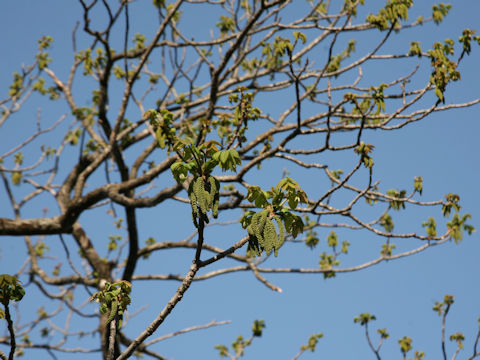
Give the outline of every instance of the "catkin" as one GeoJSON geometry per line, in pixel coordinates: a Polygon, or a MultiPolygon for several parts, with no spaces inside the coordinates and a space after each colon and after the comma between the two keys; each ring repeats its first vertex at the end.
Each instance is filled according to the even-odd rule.
{"type": "MultiPolygon", "coordinates": [[[[193,223],[198,227],[197,219],[202,215],[200,214],[206,215],[209,210],[212,210],[213,216],[216,219],[218,215],[219,197],[219,190],[220,184],[218,180],[212,176],[209,176],[205,182],[204,177],[195,177],[190,184],[188,191],[192,210],[193,223]]],[[[207,223],[209,218],[204,218],[207,223]]]]}
{"type": "Polygon", "coordinates": [[[203,214],[206,214],[208,210],[208,194],[205,190],[205,186],[204,181],[202,177],[198,177],[198,178],[194,180],[195,182],[193,186],[193,190],[197,198],[198,204],[203,214]]]}
{"type": "Polygon", "coordinates": [[[285,240],[285,228],[283,223],[281,220],[280,216],[276,215],[274,218],[277,224],[279,230],[278,237],[275,247],[275,257],[276,255],[277,257],[279,248],[282,246],[285,240]]]}
{"type": "Polygon", "coordinates": [[[273,250],[276,257],[277,256],[279,248],[284,244],[286,231],[284,225],[280,216],[274,215],[272,219],[269,209],[265,209],[252,216],[250,224],[247,228],[247,230],[250,236],[249,245],[249,250],[256,255],[260,255],[263,250],[268,254],[273,250]],[[278,229],[278,233],[273,220],[274,219],[277,224],[278,229]]]}
{"type": "Polygon", "coordinates": [[[219,195],[219,192],[220,184],[218,180],[212,176],[209,177],[210,187],[210,192],[211,206],[213,217],[216,218],[218,217],[219,195]]]}
{"type": "Polygon", "coordinates": [[[263,232],[266,221],[268,215],[268,211],[266,210],[261,210],[263,211],[257,213],[252,216],[251,223],[247,230],[251,233],[251,235],[255,236],[260,244],[263,242],[263,232]]]}
{"type": "Polygon", "coordinates": [[[264,240],[262,246],[268,254],[270,253],[272,249],[274,249],[277,242],[277,236],[274,224],[273,223],[270,219],[268,219],[265,224],[264,231],[264,240]]]}
{"type": "Polygon", "coordinates": [[[115,298],[112,302],[111,304],[110,313],[106,323],[109,324],[114,318],[117,312],[118,306],[118,300],[115,298]]]}

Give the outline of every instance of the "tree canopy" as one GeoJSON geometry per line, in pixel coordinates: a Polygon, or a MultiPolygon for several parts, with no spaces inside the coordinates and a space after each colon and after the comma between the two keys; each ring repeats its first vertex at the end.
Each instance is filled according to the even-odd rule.
{"type": "MultiPolygon", "coordinates": [[[[342,295],[320,291],[348,274],[395,266],[400,270],[406,258],[426,256],[434,248],[458,243],[475,231],[469,209],[464,207],[457,188],[441,194],[430,190],[422,172],[410,175],[416,157],[434,160],[443,156],[435,151],[425,154],[415,153],[416,144],[429,146],[431,140],[412,136],[419,126],[447,111],[453,118],[480,103],[480,96],[462,90],[462,81],[473,75],[461,67],[475,55],[480,39],[474,29],[460,28],[446,37],[435,36],[452,7],[444,3],[424,5],[412,0],[364,1],[208,0],[144,1],[79,0],[67,5],[70,28],[58,29],[56,34],[39,34],[37,46],[16,70],[0,101],[1,148],[0,152],[2,263],[0,279],[0,323],[6,330],[0,337],[1,359],[24,356],[62,358],[176,358],[176,353],[163,353],[164,340],[200,329],[205,335],[226,327],[228,320],[197,322],[207,299],[211,307],[222,307],[223,293],[238,294],[238,301],[227,304],[235,314],[241,307],[255,308],[256,318],[244,319],[253,327],[241,336],[225,340],[208,335],[217,356],[237,359],[256,350],[248,348],[270,329],[270,320],[262,315],[287,287],[279,286],[282,277],[297,280],[331,298],[342,295]],[[185,327],[166,333],[174,326],[168,321],[183,312],[185,327]],[[387,155],[381,152],[394,136],[401,138],[387,155]],[[431,43],[422,39],[428,31],[431,43]]],[[[423,359],[428,352],[409,335],[396,336],[391,324],[377,326],[374,307],[351,316],[351,321],[364,329],[364,342],[372,358],[385,359],[395,352],[383,349],[390,343],[403,358],[423,359]]],[[[478,343],[480,336],[473,312],[470,327],[452,333],[446,323],[455,295],[445,292],[431,304],[439,317],[436,340],[442,357],[455,359],[462,350],[467,359],[480,357],[478,343]]],[[[310,352],[317,351],[331,328],[348,326],[321,322],[292,351],[289,359],[308,358],[310,352]]],[[[446,151],[462,142],[452,132],[444,142],[446,151]]],[[[408,291],[410,272],[399,286],[408,291]]],[[[284,313],[297,314],[295,302],[284,313]]],[[[445,162],[445,173],[456,166],[445,162]]],[[[189,356],[204,357],[193,351],[189,356]]]]}

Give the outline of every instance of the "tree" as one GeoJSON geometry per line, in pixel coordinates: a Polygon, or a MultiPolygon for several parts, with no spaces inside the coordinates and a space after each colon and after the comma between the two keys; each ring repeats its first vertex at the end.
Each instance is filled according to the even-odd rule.
{"type": "MultiPolygon", "coordinates": [[[[38,349],[67,358],[67,353],[94,353],[92,358],[125,359],[135,355],[163,359],[151,337],[176,312],[182,298],[190,296],[192,284],[238,272],[251,272],[265,287],[281,293],[270,276],[274,273],[314,274],[327,279],[410,256],[452,241],[457,243],[474,230],[455,192],[435,200],[422,200],[423,184],[421,174],[394,189],[383,188],[376,174],[376,154],[371,133],[400,130],[441,111],[470,107],[480,102],[480,97],[451,103],[448,89],[461,79],[461,64],[480,40],[470,28],[451,35],[459,40],[439,39],[429,48],[415,39],[403,40],[409,29],[435,29],[450,11],[450,4],[434,5],[430,14],[412,20],[413,0],[389,0],[379,8],[366,7],[363,0],[338,2],[267,0],[243,1],[186,0],[146,2],[79,0],[81,22],[73,27],[73,59],[66,72],[52,54],[53,37],[41,36],[33,62],[16,72],[2,105],[0,124],[14,141],[1,155],[2,198],[8,199],[11,213],[0,218],[0,235],[23,238],[27,252],[0,279],[0,295],[7,332],[0,340],[10,357],[38,349]],[[159,298],[134,297],[141,283],[155,284],[174,280],[178,285],[159,306],[159,298]],[[28,301],[29,293],[36,294],[37,314],[25,323],[13,323],[12,305],[28,301]],[[128,328],[135,314],[127,310],[151,304],[155,300],[154,315],[137,330],[128,328]],[[32,112],[29,103],[42,102],[37,121],[18,130],[11,124],[32,112]],[[375,244],[356,245],[364,250],[359,257],[349,252],[353,237],[375,237],[375,244]],[[308,258],[314,249],[317,261],[289,262],[301,253],[308,258]],[[412,210],[418,223],[402,224],[401,219],[412,210]],[[382,73],[378,66],[398,65],[398,71],[382,73]],[[146,266],[159,259],[170,266],[157,269],[146,266]],[[175,250],[175,263],[160,257],[175,250]],[[215,21],[198,22],[199,14],[215,21]],[[84,335],[96,336],[96,344],[84,335]]],[[[238,337],[231,347],[216,345],[220,356],[235,359],[263,332],[265,321],[255,320],[250,338],[238,337]]],[[[364,327],[367,341],[375,357],[380,360],[382,342],[389,337],[387,330],[379,329],[380,344],[375,344],[367,328],[376,316],[363,312],[353,320],[364,327]]],[[[398,340],[403,357],[424,358],[423,352],[413,350],[410,336],[398,340]]],[[[444,324],[454,297],[448,295],[434,306],[444,324]]],[[[314,333],[293,359],[315,350],[322,333],[314,333]]],[[[457,343],[455,355],[463,348],[464,334],[455,332],[449,339],[457,343]]],[[[216,321],[169,335],[222,325],[216,321]]],[[[444,358],[449,353],[443,324],[441,342],[444,358]]],[[[474,348],[469,358],[478,357],[478,334],[473,334],[474,348]]]]}

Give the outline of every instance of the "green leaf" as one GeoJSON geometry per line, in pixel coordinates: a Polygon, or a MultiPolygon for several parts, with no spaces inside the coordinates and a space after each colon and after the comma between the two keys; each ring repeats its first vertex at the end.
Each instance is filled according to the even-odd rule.
{"type": "Polygon", "coordinates": [[[420,194],[421,195],[422,195],[423,187],[423,178],[419,176],[418,176],[414,178],[414,190],[420,194]]]}
{"type": "Polygon", "coordinates": [[[13,183],[15,185],[20,185],[21,182],[23,177],[22,172],[18,171],[15,171],[11,173],[12,184],[13,183]]]}
{"type": "Polygon", "coordinates": [[[380,252],[380,254],[384,257],[390,257],[392,256],[392,252],[396,247],[396,245],[388,242],[384,244],[382,244],[382,248],[380,252]]]}
{"type": "Polygon", "coordinates": [[[177,182],[182,183],[186,180],[188,176],[189,166],[186,164],[180,161],[173,163],[170,167],[172,173],[177,182]]]}
{"type": "Polygon", "coordinates": [[[454,214],[450,222],[447,223],[447,227],[449,235],[449,238],[453,238],[455,241],[455,243],[459,243],[463,238],[463,231],[465,230],[470,235],[476,231],[474,227],[466,223],[468,219],[472,218],[470,214],[465,214],[462,218],[458,214],[454,214]]]}
{"type": "Polygon", "coordinates": [[[361,313],[360,315],[354,318],[354,323],[360,323],[362,326],[367,324],[371,321],[376,320],[376,318],[375,316],[370,314],[371,313],[361,313]]]}
{"type": "Polygon", "coordinates": [[[307,38],[305,34],[301,32],[293,32],[293,34],[296,40],[298,41],[299,39],[301,40],[303,44],[305,44],[307,40],[307,38]]]}
{"type": "Polygon", "coordinates": [[[158,8],[164,8],[165,6],[165,0],[153,0],[153,5],[158,8]]]}
{"type": "Polygon", "coordinates": [[[327,238],[327,242],[329,247],[335,248],[338,244],[338,237],[335,231],[331,230],[327,238]]]}
{"type": "Polygon", "coordinates": [[[136,33],[133,39],[133,41],[135,44],[135,49],[141,49],[145,47],[146,38],[143,34],[137,33],[136,33]]]}
{"type": "Polygon", "coordinates": [[[305,241],[305,245],[311,248],[312,249],[316,247],[320,241],[320,240],[316,235],[318,234],[310,229],[307,234],[305,241]]]}
{"type": "Polygon", "coordinates": [[[261,337],[263,329],[266,327],[265,322],[262,318],[261,320],[255,320],[252,326],[252,335],[255,337],[261,337]]]}
{"type": "Polygon", "coordinates": [[[380,9],[377,15],[370,14],[367,18],[367,22],[376,27],[380,30],[385,30],[389,29],[391,25],[398,23],[402,20],[408,20],[408,9],[413,5],[413,0],[393,0],[387,2],[384,8],[380,9]]]}
{"type": "Polygon", "coordinates": [[[379,224],[385,229],[385,232],[390,233],[392,232],[394,228],[394,224],[393,220],[389,214],[387,213],[386,213],[381,216],[379,224]]]}
{"type": "Polygon", "coordinates": [[[459,204],[460,198],[457,194],[454,194],[450,193],[445,196],[445,201],[442,208],[442,212],[445,217],[448,217],[450,214],[453,208],[456,212],[460,211],[461,207],[459,204]]]}
{"type": "Polygon", "coordinates": [[[7,304],[10,300],[19,301],[24,297],[25,291],[17,277],[7,274],[2,274],[0,277],[0,303],[7,304]]]}
{"type": "Polygon", "coordinates": [[[449,341],[456,341],[459,349],[463,349],[464,348],[463,343],[464,339],[465,341],[465,337],[462,332],[457,332],[457,333],[450,335],[449,339],[451,340],[449,341]]]}
{"type": "Polygon", "coordinates": [[[374,146],[370,144],[366,144],[362,141],[353,151],[361,156],[361,160],[365,167],[367,168],[371,168],[374,164],[373,160],[372,159],[368,154],[369,154],[373,151],[374,147],[374,146]]]}
{"type": "Polygon", "coordinates": [[[228,348],[224,345],[217,345],[216,344],[215,349],[219,351],[219,356],[222,357],[227,357],[229,355],[228,348]]]}
{"type": "Polygon", "coordinates": [[[471,41],[479,37],[473,37],[476,31],[468,29],[464,29],[462,33],[462,36],[459,37],[458,41],[463,44],[463,49],[466,54],[470,54],[471,50],[471,41]]]}
{"type": "Polygon", "coordinates": [[[219,29],[222,35],[226,35],[230,32],[234,32],[235,30],[235,20],[227,16],[222,15],[216,25],[219,29]]]}
{"type": "Polygon", "coordinates": [[[23,88],[24,77],[18,73],[14,71],[13,78],[14,78],[13,82],[9,87],[9,91],[8,95],[15,98],[19,96],[23,88]]]}
{"type": "Polygon", "coordinates": [[[301,217],[297,215],[292,213],[286,209],[283,209],[280,214],[284,222],[286,231],[292,235],[295,239],[298,235],[298,234],[303,232],[304,228],[304,224],[301,217]]]}
{"type": "Polygon", "coordinates": [[[401,200],[406,198],[406,191],[404,190],[398,191],[400,190],[391,189],[387,191],[387,195],[392,198],[394,199],[390,200],[389,199],[390,206],[392,209],[397,210],[405,209],[405,200],[401,200]]]}
{"type": "Polygon", "coordinates": [[[429,217],[427,221],[422,222],[422,227],[426,228],[426,233],[427,231],[428,236],[432,237],[436,237],[437,235],[436,226],[436,222],[434,218],[433,217],[429,217]]]}
{"type": "Polygon", "coordinates": [[[419,58],[422,57],[422,51],[420,45],[421,44],[417,41],[412,41],[411,44],[410,49],[408,53],[409,56],[418,56],[419,58]]]}
{"type": "Polygon", "coordinates": [[[412,348],[412,339],[406,336],[405,336],[398,340],[399,346],[400,344],[400,349],[403,355],[406,356],[406,355],[412,348]]]}
{"type": "Polygon", "coordinates": [[[440,24],[448,13],[451,8],[450,4],[439,3],[438,5],[433,5],[432,8],[432,14],[433,20],[437,25],[440,24]]]}
{"type": "Polygon", "coordinates": [[[52,42],[53,42],[53,38],[50,36],[42,36],[42,38],[37,41],[39,45],[38,44],[38,49],[41,51],[46,49],[50,47],[52,42]]]}
{"type": "Polygon", "coordinates": [[[103,290],[94,293],[90,299],[90,301],[95,300],[100,303],[100,312],[105,315],[109,310],[109,315],[106,322],[107,324],[112,321],[116,315],[118,318],[118,326],[121,327],[123,315],[127,307],[131,303],[131,299],[130,295],[132,286],[128,281],[122,280],[121,281],[113,283],[106,282],[103,290]]]}
{"type": "Polygon", "coordinates": [[[377,332],[380,336],[383,339],[387,339],[389,338],[389,334],[387,333],[387,329],[383,328],[384,329],[378,329],[377,332]]]}
{"type": "Polygon", "coordinates": [[[236,171],[236,166],[241,164],[240,156],[239,156],[238,152],[234,149],[230,149],[228,150],[218,151],[213,154],[212,159],[218,162],[218,163],[223,171],[227,171],[229,170],[236,171]]]}
{"type": "Polygon", "coordinates": [[[318,333],[316,334],[312,334],[309,338],[308,342],[306,345],[302,345],[300,349],[302,350],[300,351],[310,350],[308,351],[314,352],[318,343],[318,340],[322,338],[323,338],[323,333],[318,333]]]}
{"type": "Polygon", "coordinates": [[[300,187],[298,183],[294,180],[287,176],[279,182],[276,186],[276,190],[282,190],[286,192],[286,196],[290,209],[295,210],[299,202],[303,203],[307,203],[308,199],[306,194],[300,187]]]}
{"type": "Polygon", "coordinates": [[[256,186],[250,186],[248,189],[247,198],[249,201],[255,203],[255,206],[260,208],[264,207],[268,204],[266,191],[265,193],[260,187],[256,186]]]}

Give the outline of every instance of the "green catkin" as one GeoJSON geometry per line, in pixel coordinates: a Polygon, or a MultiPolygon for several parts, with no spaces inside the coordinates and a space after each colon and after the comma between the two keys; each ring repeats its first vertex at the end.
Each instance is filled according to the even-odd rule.
{"type": "Polygon", "coordinates": [[[192,206],[192,214],[195,216],[193,217],[198,217],[198,216],[197,198],[194,192],[192,191],[189,196],[190,200],[191,208],[192,206]]]}
{"type": "Polygon", "coordinates": [[[217,192],[217,196],[216,194],[213,205],[212,214],[215,219],[218,217],[219,200],[219,197],[217,192]]]}
{"type": "MultiPolygon", "coordinates": [[[[206,215],[209,210],[212,210],[212,214],[214,218],[218,218],[219,196],[219,190],[220,184],[218,180],[212,176],[209,176],[206,180],[202,177],[195,177],[191,182],[188,190],[192,212],[192,217],[194,225],[198,228],[198,223],[197,219],[202,215],[200,214],[206,215]]],[[[203,219],[208,223],[208,217],[203,219]]]]}
{"type": "Polygon", "coordinates": [[[253,232],[253,234],[257,239],[260,244],[263,242],[263,232],[267,217],[268,213],[268,211],[267,210],[263,210],[253,215],[251,223],[253,232]]]}
{"type": "Polygon", "coordinates": [[[111,306],[110,313],[106,323],[109,324],[114,318],[117,312],[118,306],[118,301],[116,298],[112,301],[111,306]]]}
{"type": "Polygon", "coordinates": [[[210,209],[213,209],[214,203],[218,188],[217,187],[217,183],[216,179],[212,176],[210,176],[208,177],[209,189],[208,199],[209,201],[208,205],[210,209]]]}
{"type": "MultiPolygon", "coordinates": [[[[282,224],[280,222],[279,229],[282,234],[282,240],[280,241],[277,235],[276,228],[271,218],[270,220],[270,210],[265,209],[253,215],[250,224],[247,228],[248,233],[252,239],[251,242],[255,242],[257,245],[259,256],[264,249],[269,254],[274,248],[276,253],[278,249],[283,243],[285,230],[282,224]]],[[[250,247],[254,247],[252,243],[250,247]]]]}
{"type": "Polygon", "coordinates": [[[269,211],[266,209],[265,209],[260,212],[259,223],[258,223],[261,234],[262,233],[264,232],[265,225],[268,219],[269,211]]]}
{"type": "Polygon", "coordinates": [[[279,231],[278,238],[277,242],[275,246],[275,258],[278,254],[278,251],[283,244],[285,240],[285,228],[283,223],[281,220],[280,216],[276,215],[274,218],[277,224],[279,231]]]}
{"type": "Polygon", "coordinates": [[[209,176],[207,180],[208,182],[209,191],[207,192],[208,202],[208,210],[212,210],[212,214],[214,218],[218,218],[219,193],[220,183],[214,176],[209,176]]]}
{"type": "Polygon", "coordinates": [[[247,227],[247,231],[250,236],[250,237],[254,237],[255,235],[253,228],[253,226],[251,222],[250,225],[247,227]]]}
{"type": "Polygon", "coordinates": [[[259,232],[258,227],[258,221],[259,213],[255,213],[252,217],[250,224],[247,228],[247,230],[250,235],[250,236],[255,237],[258,232],[259,232]]]}
{"type": "Polygon", "coordinates": [[[192,210],[192,221],[195,227],[198,228],[198,224],[197,219],[198,215],[198,211],[197,209],[197,214],[195,214],[192,210]]]}
{"type": "Polygon", "coordinates": [[[276,257],[279,250],[284,243],[286,235],[286,230],[282,218],[278,215],[272,215],[268,209],[263,210],[254,214],[251,219],[250,224],[247,228],[248,234],[250,235],[249,244],[247,251],[247,256],[260,256],[264,250],[269,255],[273,249],[276,257]],[[273,220],[275,220],[277,225],[276,227],[273,220]]]}
{"type": "Polygon", "coordinates": [[[267,253],[268,255],[271,251],[271,250],[276,248],[277,240],[277,236],[275,226],[271,220],[267,218],[267,220],[264,227],[263,236],[263,243],[261,243],[262,246],[267,253]]]}
{"type": "Polygon", "coordinates": [[[254,237],[250,237],[249,240],[247,250],[247,257],[249,257],[253,258],[257,256],[261,256],[262,252],[262,250],[259,246],[258,243],[254,237]]]}
{"type": "Polygon", "coordinates": [[[195,182],[193,186],[193,190],[197,198],[198,204],[202,213],[206,214],[208,210],[208,192],[206,192],[204,186],[205,186],[204,181],[202,177],[198,177],[198,178],[194,180],[195,182]]]}
{"type": "Polygon", "coordinates": [[[197,218],[199,217],[198,209],[197,204],[197,198],[193,189],[194,181],[193,179],[191,183],[190,183],[188,191],[192,210],[192,220],[196,228],[197,227],[198,228],[197,218]]]}

